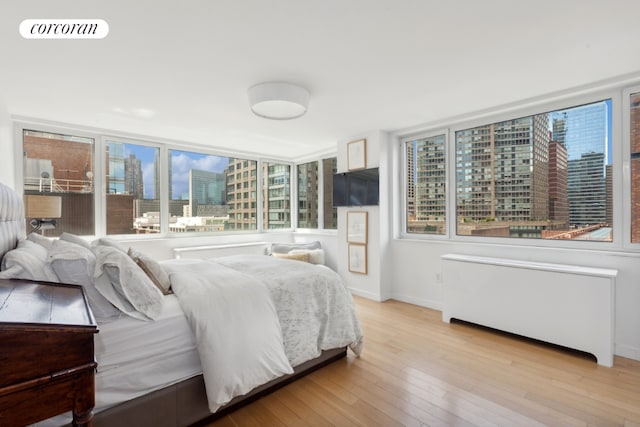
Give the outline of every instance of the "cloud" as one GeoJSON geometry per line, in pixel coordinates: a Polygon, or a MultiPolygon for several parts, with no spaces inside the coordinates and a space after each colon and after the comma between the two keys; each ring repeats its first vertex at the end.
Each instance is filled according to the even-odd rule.
{"type": "Polygon", "coordinates": [[[175,151],[171,151],[171,175],[172,195],[173,199],[180,198],[183,194],[188,192],[189,186],[189,171],[193,169],[215,172],[223,172],[229,162],[229,158],[211,155],[207,155],[175,151]]]}

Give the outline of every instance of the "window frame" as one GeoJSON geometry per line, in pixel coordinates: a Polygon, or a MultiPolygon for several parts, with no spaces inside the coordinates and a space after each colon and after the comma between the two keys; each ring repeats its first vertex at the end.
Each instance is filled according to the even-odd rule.
{"type": "Polygon", "coordinates": [[[287,228],[265,229],[262,219],[263,207],[263,193],[256,188],[246,189],[257,195],[251,202],[256,204],[256,229],[230,230],[215,232],[195,232],[175,233],[169,231],[169,199],[169,150],[189,151],[201,154],[240,159],[246,161],[256,161],[257,169],[255,177],[256,183],[262,182],[262,166],[264,162],[283,164],[289,166],[289,170],[291,186],[290,191],[290,215],[294,215],[297,198],[294,194],[295,183],[293,173],[296,163],[289,160],[247,156],[247,153],[229,151],[219,147],[207,147],[196,144],[191,144],[143,135],[134,135],[126,133],[119,134],[107,129],[98,129],[64,123],[53,123],[21,118],[13,120],[15,175],[15,189],[24,192],[23,137],[24,130],[64,134],[94,139],[94,235],[87,237],[108,237],[117,239],[138,240],[165,238],[184,238],[291,232],[295,231],[293,219],[287,228]],[[160,233],[148,234],[106,234],[106,194],[105,183],[106,141],[146,146],[159,149],[160,173],[160,210],[165,214],[161,216],[160,233]]]}
{"type": "Polygon", "coordinates": [[[126,144],[142,146],[159,149],[159,159],[160,165],[167,162],[168,150],[165,146],[159,143],[151,141],[120,136],[116,136],[106,133],[101,135],[98,149],[101,156],[100,164],[101,172],[101,188],[99,197],[101,201],[101,209],[96,211],[96,219],[99,219],[102,229],[99,235],[117,239],[128,239],[135,236],[141,239],[169,235],[168,228],[169,223],[167,214],[169,209],[168,196],[168,183],[163,180],[163,172],[168,181],[168,169],[164,170],[160,167],[160,177],[156,177],[159,181],[159,187],[158,191],[160,198],[160,232],[156,234],[139,234],[135,233],[127,234],[107,234],[106,226],[107,222],[106,201],[107,193],[104,178],[106,172],[104,166],[108,160],[106,153],[107,141],[126,144]],[[164,157],[163,156],[163,147],[164,149],[164,157]]]}
{"type": "Polygon", "coordinates": [[[103,163],[104,155],[100,152],[101,148],[101,134],[84,128],[71,126],[60,126],[53,124],[27,120],[16,120],[13,125],[14,129],[14,142],[15,154],[14,158],[15,166],[15,188],[20,194],[24,195],[24,161],[23,157],[24,149],[23,139],[24,131],[32,131],[68,135],[93,139],[94,183],[93,201],[94,207],[93,227],[96,234],[105,235],[106,227],[106,222],[102,223],[96,214],[106,208],[100,199],[97,187],[97,177],[100,176],[100,185],[102,186],[103,180],[101,176],[104,172],[104,167],[103,163]]]}
{"type": "Polygon", "coordinates": [[[449,240],[450,231],[450,220],[449,215],[450,207],[449,203],[450,195],[450,170],[449,159],[451,150],[450,143],[450,133],[448,128],[439,128],[428,131],[410,134],[401,137],[399,141],[399,157],[401,162],[401,191],[399,192],[400,206],[400,234],[401,238],[409,239],[430,240],[449,240]],[[444,136],[445,176],[445,230],[444,234],[414,233],[408,233],[407,208],[408,199],[407,195],[408,177],[407,165],[408,159],[407,155],[406,144],[415,140],[433,138],[440,136],[444,136]]]}
{"type": "MultiPolygon", "coordinates": [[[[402,175],[398,179],[400,190],[399,207],[395,210],[398,216],[396,223],[399,228],[398,239],[441,241],[470,244],[531,247],[542,247],[578,250],[592,250],[612,252],[631,249],[640,249],[640,244],[630,244],[630,235],[624,236],[623,230],[629,230],[630,223],[629,156],[630,141],[628,126],[622,124],[623,118],[628,121],[628,107],[623,103],[626,99],[622,94],[634,91],[622,84],[591,90],[578,90],[526,100],[479,112],[450,120],[442,120],[435,124],[413,129],[412,133],[396,133],[397,143],[396,159],[400,164],[397,172],[402,175]],[[456,132],[490,124],[542,113],[571,108],[577,106],[601,101],[611,99],[611,120],[609,124],[611,128],[611,157],[613,185],[613,242],[572,241],[568,240],[557,241],[544,239],[473,236],[456,235],[457,188],[456,175],[455,137],[456,132]],[[446,235],[426,235],[406,233],[406,154],[403,149],[405,141],[437,135],[443,128],[446,129],[446,174],[447,198],[446,235]],[[627,158],[623,160],[623,153],[627,158]],[[625,176],[623,181],[623,168],[625,176]]],[[[633,90],[640,91],[640,86],[634,86],[633,90]]]]}

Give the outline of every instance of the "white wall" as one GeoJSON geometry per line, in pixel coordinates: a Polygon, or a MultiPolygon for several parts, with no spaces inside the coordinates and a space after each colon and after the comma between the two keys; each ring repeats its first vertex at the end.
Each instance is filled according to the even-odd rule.
{"type": "Polygon", "coordinates": [[[441,255],[448,253],[455,253],[484,256],[608,268],[618,270],[615,293],[615,354],[640,360],[640,254],[616,253],[545,248],[445,242],[398,240],[392,240],[390,251],[393,261],[393,287],[391,298],[441,310],[443,283],[438,283],[437,275],[442,272],[441,255]]]}
{"type": "MultiPolygon", "coordinates": [[[[380,206],[348,207],[338,207],[337,260],[337,271],[343,278],[346,285],[354,293],[374,300],[381,301],[389,298],[391,289],[391,282],[386,278],[390,270],[388,265],[390,261],[387,256],[390,232],[389,228],[391,207],[389,197],[380,197],[380,206]],[[348,262],[348,246],[346,233],[347,227],[347,211],[366,211],[368,216],[367,271],[367,275],[350,272],[348,262]]],[[[338,155],[337,172],[344,172],[348,170],[347,161],[347,146],[350,141],[366,138],[366,168],[380,167],[380,174],[381,195],[386,194],[388,190],[389,176],[385,174],[390,169],[384,166],[387,159],[386,151],[388,147],[388,133],[380,131],[374,131],[355,136],[338,142],[338,155]]]]}
{"type": "Polygon", "coordinates": [[[0,165],[0,182],[4,183],[12,188],[15,188],[15,169],[14,162],[15,152],[13,140],[13,131],[9,113],[2,97],[0,97],[0,148],[2,151],[2,162],[0,165]]]}

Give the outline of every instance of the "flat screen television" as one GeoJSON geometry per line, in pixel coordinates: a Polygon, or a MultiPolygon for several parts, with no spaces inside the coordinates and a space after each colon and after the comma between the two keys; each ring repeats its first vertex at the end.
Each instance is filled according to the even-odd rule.
{"type": "Polygon", "coordinates": [[[379,168],[366,169],[348,172],[334,174],[333,179],[333,207],[346,206],[370,206],[379,204],[379,168]]]}

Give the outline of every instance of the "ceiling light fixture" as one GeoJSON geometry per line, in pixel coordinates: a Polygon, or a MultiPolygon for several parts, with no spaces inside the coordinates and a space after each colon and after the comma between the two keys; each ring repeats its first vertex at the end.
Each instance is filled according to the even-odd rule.
{"type": "Polygon", "coordinates": [[[309,92],[305,89],[299,86],[287,83],[275,82],[267,82],[255,85],[248,89],[248,93],[251,109],[256,115],[265,118],[277,120],[285,120],[297,118],[305,114],[307,110],[309,99],[309,92]]]}

